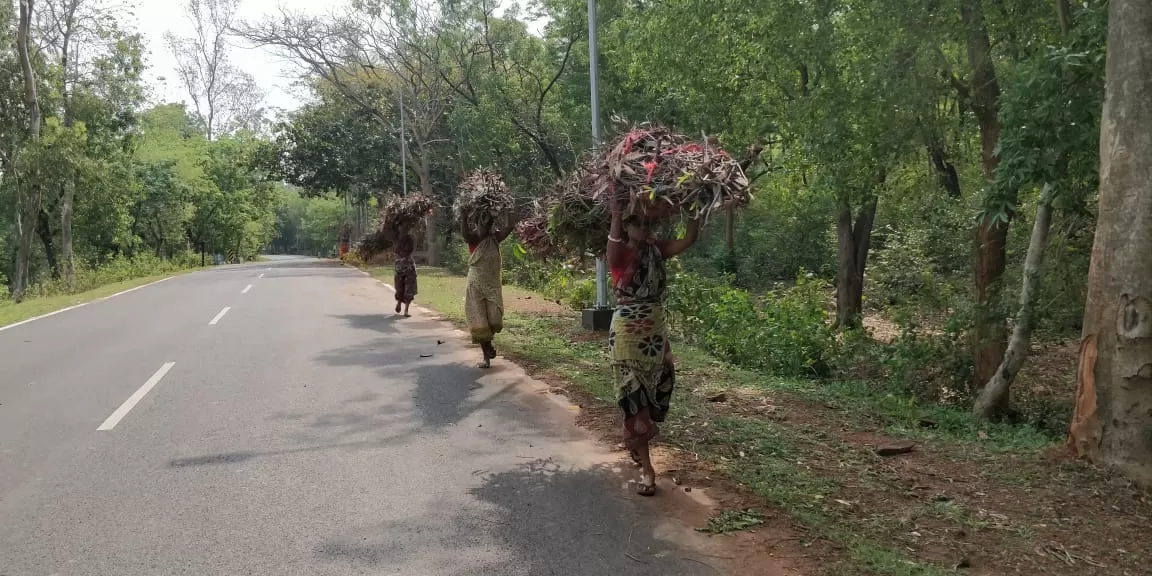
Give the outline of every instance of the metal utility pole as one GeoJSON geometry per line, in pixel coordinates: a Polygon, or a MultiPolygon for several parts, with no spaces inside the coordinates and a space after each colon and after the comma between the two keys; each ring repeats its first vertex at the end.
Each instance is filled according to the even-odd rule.
{"type": "Polygon", "coordinates": [[[400,107],[399,111],[400,115],[400,134],[401,150],[402,172],[402,195],[407,195],[406,156],[406,140],[404,118],[404,111],[403,86],[401,86],[399,99],[400,107]]]}
{"type": "MultiPolygon", "coordinates": [[[[601,144],[600,119],[598,84],[597,16],[596,0],[587,0],[588,14],[591,114],[592,142],[594,152],[598,150],[601,144]]],[[[608,289],[607,274],[607,266],[603,256],[596,258],[596,296],[594,308],[583,311],[582,322],[584,329],[592,331],[607,331],[610,325],[612,314],[607,302],[608,289]]]]}
{"type": "MultiPolygon", "coordinates": [[[[589,50],[590,70],[591,129],[593,149],[595,153],[601,145],[598,81],[597,15],[596,0],[587,0],[588,10],[589,50]]],[[[596,262],[596,295],[595,308],[602,309],[607,308],[607,283],[606,264],[603,257],[597,257],[596,262]]]]}

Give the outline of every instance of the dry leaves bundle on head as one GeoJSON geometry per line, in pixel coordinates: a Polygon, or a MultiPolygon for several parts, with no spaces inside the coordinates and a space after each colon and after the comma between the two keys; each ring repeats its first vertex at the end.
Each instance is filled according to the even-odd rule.
{"type": "Polygon", "coordinates": [[[548,203],[550,207],[548,218],[548,231],[554,243],[561,247],[569,256],[576,257],[588,252],[599,254],[605,250],[610,222],[610,212],[607,205],[596,201],[594,194],[596,177],[582,166],[571,173],[549,194],[548,203]]]}
{"type": "Polygon", "coordinates": [[[404,235],[417,233],[425,223],[425,219],[435,206],[434,201],[423,194],[416,193],[403,196],[395,196],[386,203],[381,210],[381,228],[394,242],[404,235]]]}
{"type": "Polygon", "coordinates": [[[587,171],[594,177],[593,196],[597,203],[606,204],[618,200],[626,202],[626,213],[643,215],[654,221],[667,220],[679,214],[707,221],[712,214],[729,206],[745,206],[750,200],[749,181],[738,163],[724,151],[705,142],[699,143],[660,125],[640,124],[615,139],[606,152],[585,164],[587,171]]]}
{"type": "Polygon", "coordinates": [[[421,194],[412,194],[404,196],[394,196],[380,209],[381,221],[379,228],[361,238],[357,251],[362,260],[367,260],[390,249],[402,236],[417,233],[424,223],[424,219],[435,207],[434,201],[421,194]]]}
{"type": "Polygon", "coordinates": [[[496,172],[486,169],[479,169],[468,174],[460,183],[454,208],[455,220],[474,234],[481,236],[508,229],[514,220],[516,208],[515,202],[503,180],[496,172]]]}
{"type": "Polygon", "coordinates": [[[390,234],[386,233],[384,228],[378,228],[378,229],[364,236],[359,242],[357,248],[357,252],[362,261],[366,262],[375,256],[388,250],[392,247],[393,241],[390,234]]]}
{"type": "Polygon", "coordinates": [[[521,244],[530,252],[541,257],[549,256],[554,247],[548,233],[548,210],[542,206],[537,206],[532,216],[522,220],[516,227],[515,233],[521,244]]]}

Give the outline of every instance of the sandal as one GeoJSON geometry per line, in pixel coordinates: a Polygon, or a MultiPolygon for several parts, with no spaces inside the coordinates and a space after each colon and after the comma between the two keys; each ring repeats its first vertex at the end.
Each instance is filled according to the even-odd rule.
{"type": "Polygon", "coordinates": [[[643,484],[643,475],[641,481],[637,482],[636,493],[641,496],[650,497],[655,495],[656,489],[655,479],[653,479],[651,484],[643,484]]]}

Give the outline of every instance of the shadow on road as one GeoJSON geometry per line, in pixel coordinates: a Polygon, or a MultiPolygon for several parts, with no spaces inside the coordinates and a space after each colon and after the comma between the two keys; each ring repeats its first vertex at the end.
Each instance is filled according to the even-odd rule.
{"type": "Polygon", "coordinates": [[[399,333],[398,324],[412,319],[393,314],[352,314],[350,315],[339,315],[331,317],[346,321],[354,328],[364,330],[370,330],[386,334],[395,334],[399,333]]]}
{"type": "Polygon", "coordinates": [[[315,445],[277,450],[255,451],[237,451],[175,459],[168,462],[167,466],[171,468],[189,468],[228,464],[237,464],[260,458],[281,456],[320,451],[339,450],[379,449],[395,443],[403,442],[411,434],[405,434],[387,438],[359,441],[315,445]]]}
{"type": "Polygon", "coordinates": [[[653,501],[640,505],[621,495],[617,477],[608,469],[564,469],[550,460],[535,460],[513,470],[487,476],[482,485],[469,491],[478,504],[465,509],[429,511],[383,522],[319,544],[314,552],[326,561],[355,564],[362,568],[400,565],[430,573],[458,576],[533,576],[559,573],[567,576],[638,575],[698,576],[721,574],[708,558],[691,556],[671,542],[658,537],[658,512],[653,501]],[[418,544],[413,546],[413,538],[396,538],[397,534],[415,535],[418,544]]]}

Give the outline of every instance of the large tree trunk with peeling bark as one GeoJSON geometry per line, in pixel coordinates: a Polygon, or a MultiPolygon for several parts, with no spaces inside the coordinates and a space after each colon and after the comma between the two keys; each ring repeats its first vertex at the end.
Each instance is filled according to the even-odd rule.
{"type": "Polygon", "coordinates": [[[871,233],[874,223],[877,205],[877,198],[872,196],[864,202],[854,220],[851,205],[843,199],[838,210],[837,228],[838,244],[838,272],[836,288],[837,310],[837,327],[845,330],[860,326],[862,314],[862,299],[865,268],[870,246],[871,233]]]}
{"type": "Polygon", "coordinates": [[[1146,486],[1152,486],[1152,257],[1152,133],[1152,4],[1145,0],[1111,0],[1110,7],[1105,101],[1101,123],[1100,153],[1101,157],[1098,220],[1090,267],[1075,409],[1069,435],[1069,446],[1078,454],[1116,468],[1146,486]]]}
{"type": "MultiPolygon", "coordinates": [[[[1006,330],[1003,318],[995,310],[998,297],[998,289],[1005,270],[1008,224],[991,217],[985,217],[978,222],[976,230],[975,283],[977,306],[975,334],[975,386],[980,388],[993,377],[1003,358],[1006,347],[1006,330]]],[[[981,0],[960,0],[961,18],[966,30],[967,51],[971,74],[970,102],[978,123],[981,137],[982,166],[986,181],[992,183],[999,161],[996,150],[1000,129],[998,114],[1000,93],[988,32],[983,13],[981,0]]]]}
{"type": "Polygon", "coordinates": [[[1035,308],[1042,277],[1042,268],[1051,224],[1054,187],[1046,185],[1037,205],[1037,211],[1025,262],[1019,306],[1008,347],[1003,360],[992,378],[984,386],[975,402],[973,410],[976,415],[990,419],[1005,414],[1009,407],[1010,388],[1026,359],[1030,349],[1030,338],[1035,325],[1035,308]]]}

